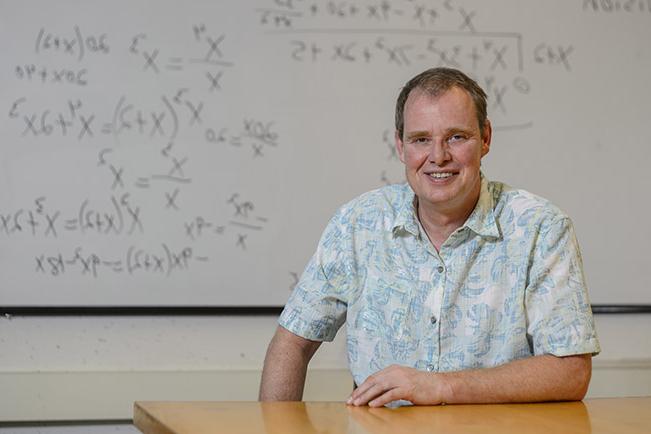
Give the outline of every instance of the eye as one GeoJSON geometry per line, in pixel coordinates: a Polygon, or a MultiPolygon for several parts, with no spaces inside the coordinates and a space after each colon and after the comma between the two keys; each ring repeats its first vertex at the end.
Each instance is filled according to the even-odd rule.
{"type": "Polygon", "coordinates": [[[451,143],[462,141],[466,139],[467,138],[466,135],[465,135],[461,133],[457,133],[452,135],[448,138],[448,142],[452,142],[451,143]]]}
{"type": "Polygon", "coordinates": [[[416,144],[425,144],[429,142],[430,141],[429,137],[423,136],[419,136],[421,137],[415,137],[410,140],[411,143],[416,144]]]}

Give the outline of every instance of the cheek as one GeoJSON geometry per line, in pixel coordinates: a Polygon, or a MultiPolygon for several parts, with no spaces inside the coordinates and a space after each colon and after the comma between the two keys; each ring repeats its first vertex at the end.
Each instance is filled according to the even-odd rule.
{"type": "Polygon", "coordinates": [[[405,153],[403,163],[409,168],[416,169],[420,167],[426,160],[428,154],[421,152],[416,152],[412,150],[405,153]]]}
{"type": "Polygon", "coordinates": [[[456,155],[456,159],[459,163],[465,167],[470,167],[474,168],[480,166],[481,158],[481,153],[479,149],[471,148],[473,149],[468,149],[461,152],[456,155]]]}

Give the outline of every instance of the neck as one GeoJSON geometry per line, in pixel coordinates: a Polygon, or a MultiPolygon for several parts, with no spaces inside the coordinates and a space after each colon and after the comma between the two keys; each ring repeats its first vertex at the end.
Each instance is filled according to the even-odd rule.
{"type": "Polygon", "coordinates": [[[460,206],[454,207],[443,207],[430,204],[424,204],[419,199],[417,205],[417,216],[427,235],[437,251],[453,232],[463,225],[474,209],[478,201],[480,192],[480,185],[475,194],[460,206]]]}

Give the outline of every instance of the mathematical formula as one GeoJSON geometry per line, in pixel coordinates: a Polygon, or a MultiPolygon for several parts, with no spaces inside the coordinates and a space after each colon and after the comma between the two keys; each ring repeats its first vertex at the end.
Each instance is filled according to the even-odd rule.
{"type": "Polygon", "coordinates": [[[209,257],[196,255],[192,247],[185,247],[177,251],[172,250],[169,246],[164,243],[156,250],[131,246],[122,254],[110,258],[87,252],[80,246],[70,253],[41,254],[35,257],[35,272],[55,277],[64,275],[68,273],[76,273],[82,276],[97,278],[103,273],[126,274],[130,275],[141,274],[158,274],[169,276],[173,273],[188,270],[192,264],[208,262],[209,257]]]}

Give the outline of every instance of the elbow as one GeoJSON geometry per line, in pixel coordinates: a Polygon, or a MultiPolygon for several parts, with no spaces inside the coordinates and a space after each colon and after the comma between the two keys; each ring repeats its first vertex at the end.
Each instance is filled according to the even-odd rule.
{"type": "Polygon", "coordinates": [[[586,396],[589,386],[592,372],[591,355],[585,354],[586,355],[572,356],[563,358],[569,367],[566,371],[569,377],[567,383],[568,387],[566,391],[566,399],[573,401],[580,401],[586,396]]]}
{"type": "Polygon", "coordinates": [[[589,369],[582,373],[577,381],[577,384],[573,398],[573,400],[580,401],[586,396],[591,378],[591,369],[589,369]]]}
{"type": "Polygon", "coordinates": [[[588,375],[588,379],[584,379],[578,380],[575,386],[572,390],[569,391],[568,398],[569,401],[579,401],[583,400],[587,393],[589,387],[589,383],[590,379],[588,375]]]}

